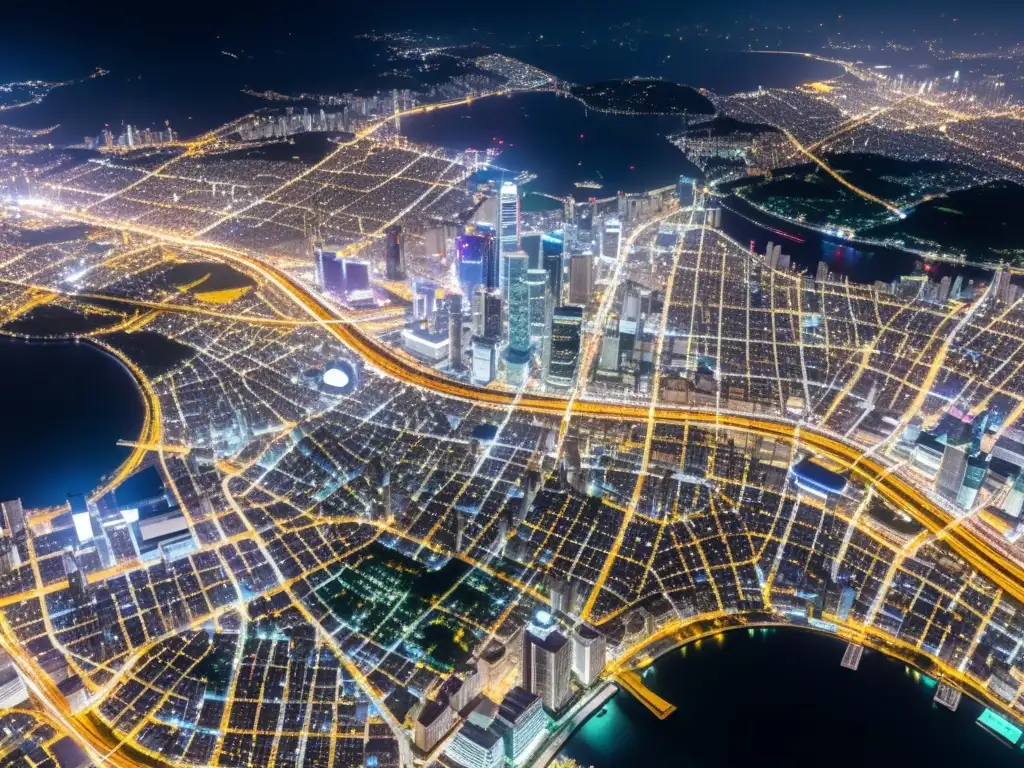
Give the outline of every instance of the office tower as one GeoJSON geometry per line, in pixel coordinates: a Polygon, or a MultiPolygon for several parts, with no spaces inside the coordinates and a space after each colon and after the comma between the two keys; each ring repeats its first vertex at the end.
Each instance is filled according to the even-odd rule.
{"type": "Polygon", "coordinates": [[[577,231],[590,233],[592,227],[594,202],[593,198],[586,203],[582,203],[577,206],[577,231]]]}
{"type": "Polygon", "coordinates": [[[572,598],[573,586],[567,581],[557,578],[549,578],[547,584],[549,595],[549,601],[552,612],[561,612],[568,613],[572,602],[572,598]]]}
{"type": "Polygon", "coordinates": [[[547,733],[548,718],[540,697],[517,685],[507,693],[498,708],[493,729],[502,734],[506,756],[515,766],[523,763],[529,756],[547,733]]]}
{"type": "Polygon", "coordinates": [[[621,223],[618,219],[610,218],[605,221],[604,228],[604,233],[601,246],[601,257],[608,259],[617,259],[621,238],[621,223]]]}
{"type": "Polygon", "coordinates": [[[425,753],[429,753],[454,724],[454,714],[449,706],[438,702],[427,700],[423,704],[415,720],[414,733],[414,742],[416,747],[425,753]]]}
{"type": "Polygon", "coordinates": [[[945,446],[936,479],[936,487],[941,496],[950,500],[956,500],[961,488],[966,473],[968,461],[968,450],[970,442],[969,438],[948,441],[945,446]]]}
{"type": "Polygon", "coordinates": [[[528,269],[536,269],[541,267],[542,249],[542,237],[540,234],[520,235],[520,250],[528,255],[528,269]]]}
{"type": "Polygon", "coordinates": [[[456,241],[457,272],[459,282],[465,295],[471,296],[478,285],[483,285],[489,289],[496,289],[498,277],[494,238],[490,233],[484,232],[475,234],[469,234],[458,237],[456,241]]]}
{"type": "Polygon", "coordinates": [[[566,637],[558,631],[554,618],[548,611],[539,610],[525,629],[523,635],[523,654],[521,663],[523,686],[526,690],[539,696],[545,707],[552,712],[558,712],[571,698],[570,681],[571,659],[571,646],[566,637]]]}
{"type": "Polygon", "coordinates": [[[462,355],[462,330],[463,326],[462,303],[462,297],[456,293],[448,298],[449,326],[449,354],[450,366],[453,371],[459,371],[463,370],[462,355]]]}
{"type": "Polygon", "coordinates": [[[385,271],[387,280],[405,280],[405,244],[401,226],[396,224],[386,228],[385,257],[385,271]]]}
{"type": "Polygon", "coordinates": [[[448,245],[448,240],[455,236],[454,228],[450,225],[442,225],[442,226],[429,229],[424,233],[424,242],[426,255],[437,258],[442,258],[447,255],[448,245]]]}
{"type": "Polygon", "coordinates": [[[622,340],[627,349],[632,349],[632,341],[637,333],[642,310],[641,293],[641,286],[632,282],[627,282],[624,291],[619,317],[619,331],[622,336],[627,337],[622,340]]]}
{"type": "Polygon", "coordinates": [[[948,299],[950,295],[951,285],[951,280],[948,275],[941,278],[938,297],[938,301],[941,303],[945,303],[948,299]]]}
{"type": "Polygon", "coordinates": [[[344,279],[344,287],[346,294],[369,291],[371,290],[370,279],[370,264],[365,261],[346,260],[342,260],[344,279]]]}
{"type": "Polygon", "coordinates": [[[501,320],[501,300],[499,296],[486,290],[483,286],[478,286],[474,293],[471,312],[472,332],[474,336],[484,336],[496,339],[500,336],[501,320]]]}
{"type": "Polygon", "coordinates": [[[0,503],[0,511],[3,517],[3,530],[10,535],[16,535],[25,530],[25,517],[21,500],[19,499],[14,499],[0,503]]]}
{"type": "Polygon", "coordinates": [[[546,380],[548,384],[557,387],[571,387],[574,381],[579,363],[583,313],[582,307],[569,305],[556,308],[552,314],[552,325],[550,335],[550,354],[546,380]]]}
{"type": "Polygon", "coordinates": [[[573,651],[572,670],[582,685],[589,686],[598,680],[604,668],[606,661],[606,641],[605,636],[593,628],[585,624],[581,624],[572,631],[572,645],[573,651]]]}
{"type": "Polygon", "coordinates": [[[950,297],[955,300],[960,300],[962,295],[963,281],[963,275],[957,275],[953,282],[950,293],[950,297]]]}
{"type": "Polygon", "coordinates": [[[544,268],[547,273],[550,294],[554,305],[560,305],[562,298],[563,272],[562,256],[561,253],[544,254],[544,268]]]}
{"type": "Polygon", "coordinates": [[[569,194],[564,201],[563,216],[566,227],[569,227],[575,224],[576,214],[576,200],[569,194]]]}
{"type": "Polygon", "coordinates": [[[485,385],[494,380],[496,373],[497,348],[498,342],[494,337],[474,336],[471,341],[472,355],[472,377],[473,383],[485,385]]]}
{"type": "Polygon", "coordinates": [[[1010,490],[1004,500],[1002,508],[1004,513],[1012,517],[1020,519],[1022,510],[1024,507],[1024,472],[1021,472],[1014,480],[1010,490]]]}
{"type": "Polygon", "coordinates": [[[531,323],[530,290],[527,281],[527,257],[525,253],[517,252],[507,256],[508,272],[508,347],[506,351],[507,374],[506,383],[517,386],[525,383],[532,351],[531,336],[531,323]]]}
{"type": "Polygon", "coordinates": [[[680,207],[692,206],[694,199],[694,179],[686,176],[680,176],[677,185],[677,198],[680,207]]]}
{"type": "Polygon", "coordinates": [[[602,340],[602,344],[598,364],[598,368],[599,372],[613,373],[619,373],[620,355],[620,332],[611,322],[606,329],[602,340]]]}
{"type": "Polygon", "coordinates": [[[502,736],[492,728],[483,728],[470,722],[465,722],[446,748],[445,753],[452,760],[465,768],[502,768],[505,761],[505,748],[502,736]]]}
{"type": "Polygon", "coordinates": [[[423,320],[432,318],[436,310],[436,300],[437,284],[432,281],[426,280],[416,280],[413,284],[412,296],[413,300],[413,317],[418,320],[423,320]]]}
{"type": "Polygon", "coordinates": [[[345,280],[343,263],[335,251],[319,248],[315,249],[317,283],[321,290],[338,296],[342,295],[345,289],[345,280]]]}
{"type": "Polygon", "coordinates": [[[989,464],[988,455],[980,454],[968,458],[962,484],[956,496],[956,504],[960,507],[966,509],[972,508],[985,479],[989,464]]]}
{"type": "Polygon", "coordinates": [[[547,330],[550,324],[549,310],[552,306],[548,286],[548,272],[543,269],[531,269],[527,272],[525,280],[528,290],[530,331],[531,342],[536,346],[545,338],[547,330]]]}
{"type": "Polygon", "coordinates": [[[573,254],[570,263],[569,303],[583,306],[589,303],[592,297],[593,287],[593,257],[591,253],[573,254]]]}
{"type": "Polygon", "coordinates": [[[503,299],[507,301],[509,281],[507,260],[507,256],[519,251],[520,220],[519,201],[517,186],[510,182],[504,182],[500,187],[499,204],[498,243],[499,262],[501,271],[500,284],[503,299]]]}
{"type": "Polygon", "coordinates": [[[828,264],[824,261],[819,261],[817,267],[815,282],[820,283],[827,282],[829,274],[828,264]]]}

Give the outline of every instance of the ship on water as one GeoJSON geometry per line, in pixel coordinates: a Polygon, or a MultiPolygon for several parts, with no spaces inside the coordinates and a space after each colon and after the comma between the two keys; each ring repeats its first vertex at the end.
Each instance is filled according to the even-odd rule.
{"type": "Polygon", "coordinates": [[[592,189],[600,189],[604,186],[600,183],[595,181],[589,180],[580,181],[574,183],[577,188],[592,189]]]}

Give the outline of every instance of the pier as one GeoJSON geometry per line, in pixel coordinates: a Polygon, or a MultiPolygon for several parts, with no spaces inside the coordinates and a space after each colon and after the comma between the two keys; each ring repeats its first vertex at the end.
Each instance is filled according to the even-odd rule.
{"type": "Polygon", "coordinates": [[[850,642],[845,650],[841,664],[842,667],[855,671],[859,668],[859,664],[861,660],[863,652],[863,647],[854,643],[850,642]]]}
{"type": "Polygon", "coordinates": [[[633,670],[624,670],[615,675],[615,679],[620,686],[631,694],[659,719],[665,719],[676,710],[676,706],[668,702],[646,687],[640,675],[633,670]]]}
{"type": "Polygon", "coordinates": [[[944,683],[940,683],[932,700],[954,712],[957,710],[963,694],[958,690],[944,683]]]}

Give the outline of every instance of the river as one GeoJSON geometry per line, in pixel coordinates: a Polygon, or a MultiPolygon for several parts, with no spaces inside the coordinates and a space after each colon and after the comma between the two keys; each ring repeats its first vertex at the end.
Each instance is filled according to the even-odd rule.
{"type": "Polygon", "coordinates": [[[645,684],[679,708],[662,722],[622,690],[604,708],[605,714],[591,718],[569,741],[561,754],[575,758],[581,765],[605,768],[628,765],[668,765],[696,768],[719,766],[879,766],[918,765],[932,768],[1020,766],[1020,754],[974,724],[983,709],[965,696],[955,714],[933,703],[935,683],[901,663],[866,649],[857,672],[840,667],[845,643],[834,638],[795,629],[735,631],[671,652],[652,665],[644,676],[645,684]]]}
{"type": "Polygon", "coordinates": [[[116,359],[89,343],[35,343],[0,337],[0,357],[5,375],[0,376],[0,395],[4,439],[0,441],[0,499],[21,498],[26,508],[62,503],[70,493],[91,491],[130,454],[130,449],[116,446],[117,439],[136,439],[143,424],[144,406],[133,377],[116,359]]]}

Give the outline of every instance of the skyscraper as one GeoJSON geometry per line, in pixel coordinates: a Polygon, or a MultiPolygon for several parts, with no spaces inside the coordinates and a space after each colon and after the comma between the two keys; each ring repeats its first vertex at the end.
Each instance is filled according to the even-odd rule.
{"type": "Polygon", "coordinates": [[[543,256],[544,268],[548,275],[548,281],[550,294],[554,305],[560,304],[562,299],[563,272],[562,257],[561,253],[550,253],[543,256]]]}
{"type": "Polygon", "coordinates": [[[530,336],[530,293],[527,281],[528,267],[528,256],[522,252],[513,252],[506,255],[508,310],[508,338],[510,350],[528,355],[531,349],[530,336]]]}
{"type": "Polygon", "coordinates": [[[489,233],[484,233],[461,235],[456,241],[457,273],[459,282],[465,295],[472,296],[477,285],[483,285],[490,289],[497,287],[498,274],[494,250],[495,244],[493,236],[489,233]]]}
{"type": "Polygon", "coordinates": [[[621,222],[615,218],[605,219],[604,230],[601,247],[601,256],[606,259],[617,259],[620,245],[621,235],[621,222]]]}
{"type": "Polygon", "coordinates": [[[968,458],[969,439],[955,438],[946,442],[936,480],[937,491],[944,497],[954,502],[957,498],[966,474],[968,458]]]}
{"type": "Polygon", "coordinates": [[[450,366],[453,371],[459,371],[463,370],[462,355],[462,329],[463,325],[462,308],[462,296],[453,293],[448,299],[449,323],[449,354],[450,366]]]}
{"type": "Polygon", "coordinates": [[[502,310],[500,297],[494,293],[489,291],[483,286],[478,286],[473,295],[471,311],[472,332],[474,336],[485,336],[495,339],[499,338],[501,327],[501,318],[502,310]]]}
{"type": "Polygon", "coordinates": [[[494,380],[496,371],[497,347],[497,340],[491,337],[481,336],[473,336],[472,341],[472,381],[477,384],[487,384],[494,380]]]}
{"type": "Polygon", "coordinates": [[[540,268],[541,264],[542,248],[542,236],[538,234],[521,235],[520,236],[520,249],[527,254],[529,269],[535,269],[540,268]]]}
{"type": "Polygon", "coordinates": [[[570,303],[582,306],[590,302],[593,290],[593,257],[591,253],[573,254],[570,263],[570,274],[569,297],[570,303]]]}
{"type": "Polygon", "coordinates": [[[545,707],[552,712],[558,712],[571,698],[570,680],[571,660],[571,646],[566,637],[558,631],[555,621],[550,612],[539,610],[523,633],[522,677],[524,689],[539,696],[545,707]]]}
{"type": "Polygon", "coordinates": [[[604,635],[586,624],[582,624],[573,630],[572,635],[573,658],[572,663],[572,670],[584,686],[589,686],[598,680],[606,662],[606,641],[604,635]]]}
{"type": "Polygon", "coordinates": [[[815,282],[819,283],[823,283],[828,280],[829,272],[829,268],[827,262],[823,261],[819,261],[817,267],[815,282]]]}
{"type": "Polygon", "coordinates": [[[519,250],[520,221],[519,199],[518,190],[516,184],[509,182],[505,182],[501,185],[499,199],[498,250],[501,273],[500,284],[503,299],[507,301],[509,281],[507,260],[507,256],[519,250]]]}
{"type": "Polygon", "coordinates": [[[386,228],[385,259],[385,267],[387,280],[403,280],[405,276],[405,245],[401,226],[396,224],[386,228]]]}
{"type": "Polygon", "coordinates": [[[511,689],[503,699],[499,707],[493,729],[503,735],[506,756],[515,765],[519,765],[531,754],[545,734],[548,718],[544,711],[544,706],[539,696],[517,685],[511,689]]]}
{"type": "Polygon", "coordinates": [[[543,269],[529,269],[525,278],[528,289],[530,333],[531,341],[536,348],[546,335],[550,324],[549,311],[551,305],[547,271],[543,269]]]}
{"type": "Polygon", "coordinates": [[[316,247],[315,252],[317,283],[321,290],[339,296],[344,292],[345,286],[343,261],[339,259],[336,251],[316,247]]]}
{"type": "Polygon", "coordinates": [[[556,308],[552,314],[552,320],[550,346],[550,356],[548,362],[546,380],[549,385],[564,388],[572,387],[579,364],[583,311],[582,307],[569,305],[556,308]]]}
{"type": "Polygon", "coordinates": [[[15,535],[25,530],[25,517],[21,500],[19,499],[14,499],[0,503],[0,511],[3,517],[3,529],[11,535],[15,535]]]}

